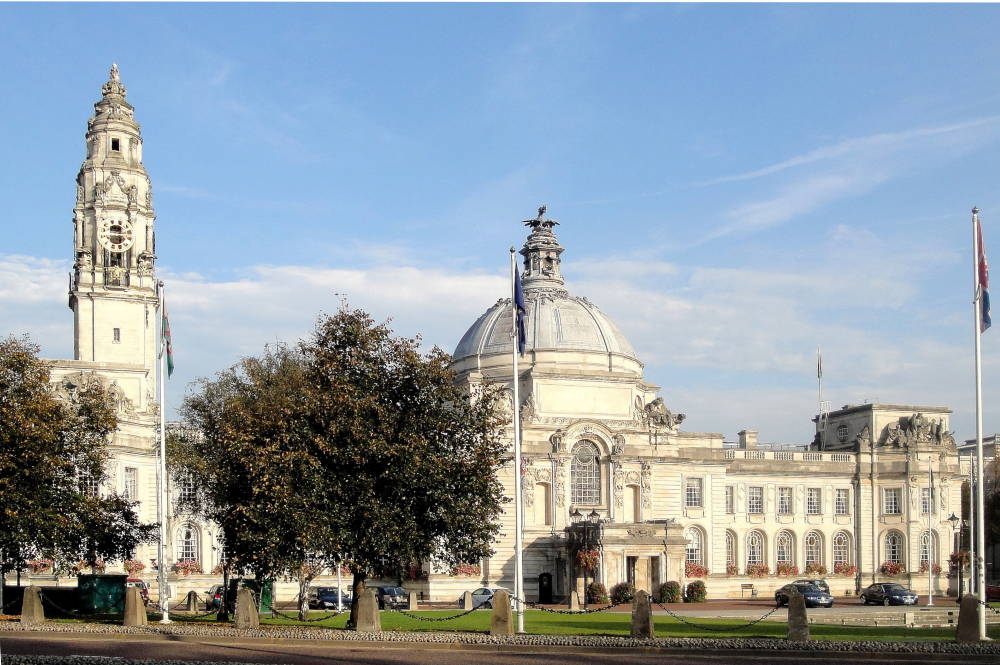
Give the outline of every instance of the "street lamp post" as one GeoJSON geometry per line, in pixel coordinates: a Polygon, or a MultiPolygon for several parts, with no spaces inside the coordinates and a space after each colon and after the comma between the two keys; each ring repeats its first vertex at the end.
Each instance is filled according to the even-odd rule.
{"type": "MultiPolygon", "coordinates": [[[[960,555],[958,558],[958,591],[957,595],[960,602],[963,595],[963,587],[964,583],[963,578],[963,563],[960,555]]],[[[950,522],[953,532],[953,549],[955,546],[955,533],[959,523],[961,521],[953,512],[947,520],[950,522]]],[[[957,553],[961,551],[961,543],[959,539],[958,549],[953,550],[957,553]]]]}

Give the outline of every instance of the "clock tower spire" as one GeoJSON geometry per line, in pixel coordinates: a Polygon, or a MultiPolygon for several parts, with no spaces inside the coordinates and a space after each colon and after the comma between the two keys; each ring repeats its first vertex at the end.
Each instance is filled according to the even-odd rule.
{"type": "Polygon", "coordinates": [[[102,87],[102,98],[94,106],[94,115],[88,120],[85,158],[77,176],[74,212],[74,268],[71,276],[69,304],[74,313],[74,359],[80,360],[152,367],[155,362],[155,309],[157,300],[153,270],[155,259],[154,215],[150,181],[142,161],[142,139],[139,125],[134,118],[134,108],[126,100],[127,91],[121,80],[117,65],[113,63],[107,80],[102,87]]]}

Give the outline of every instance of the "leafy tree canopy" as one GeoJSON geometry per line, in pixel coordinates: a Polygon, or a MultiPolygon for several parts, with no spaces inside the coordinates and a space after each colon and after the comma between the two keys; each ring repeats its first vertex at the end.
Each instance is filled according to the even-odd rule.
{"type": "Polygon", "coordinates": [[[83,561],[91,566],[99,559],[122,559],[130,556],[137,545],[152,538],[155,526],[141,524],[130,502],[115,494],[103,495],[87,490],[100,485],[106,477],[107,443],[118,425],[113,402],[97,380],[81,387],[71,402],[61,399],[51,390],[49,365],[37,357],[38,348],[26,338],[8,337],[0,341],[0,517],[0,559],[5,570],[19,566],[28,558],[39,556],[65,562],[83,561]]]}
{"type": "Polygon", "coordinates": [[[495,473],[506,454],[493,388],[472,399],[448,368],[450,356],[436,348],[423,355],[418,340],[394,337],[387,324],[376,324],[366,312],[344,308],[335,315],[320,318],[311,337],[294,348],[280,347],[267,350],[261,358],[247,358],[210,381],[204,380],[186,400],[181,413],[201,432],[174,447],[182,470],[195,474],[204,492],[198,508],[222,527],[233,564],[260,576],[295,575],[311,563],[345,561],[355,575],[355,591],[361,591],[365,578],[412,561],[435,560],[450,566],[490,555],[504,493],[495,473]]]}

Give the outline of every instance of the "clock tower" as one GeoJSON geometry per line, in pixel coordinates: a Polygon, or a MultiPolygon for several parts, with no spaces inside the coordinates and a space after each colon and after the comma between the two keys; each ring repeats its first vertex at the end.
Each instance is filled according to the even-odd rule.
{"type": "Polygon", "coordinates": [[[69,306],[74,312],[74,360],[152,368],[155,363],[156,315],[157,297],[153,270],[155,259],[154,215],[150,181],[142,161],[142,136],[116,65],[112,65],[108,80],[102,87],[102,98],[94,106],[94,114],[88,121],[85,159],[77,175],[74,214],[74,267],[70,284],[69,306]]]}

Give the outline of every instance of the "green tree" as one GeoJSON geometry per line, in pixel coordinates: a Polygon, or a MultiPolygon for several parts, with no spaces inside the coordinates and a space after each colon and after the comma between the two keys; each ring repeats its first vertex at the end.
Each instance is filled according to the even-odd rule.
{"type": "Polygon", "coordinates": [[[98,380],[79,387],[71,399],[60,399],[51,388],[49,364],[37,357],[38,348],[26,338],[8,337],[0,341],[0,506],[0,564],[5,572],[22,566],[27,558],[41,556],[65,562],[83,561],[92,566],[100,559],[121,559],[130,556],[137,545],[154,537],[154,526],[141,524],[130,502],[114,494],[104,496],[91,490],[99,486],[106,477],[107,442],[118,426],[114,406],[98,380]]]}
{"type": "Polygon", "coordinates": [[[496,388],[486,388],[472,399],[448,368],[450,357],[438,349],[422,355],[418,339],[395,338],[387,324],[376,324],[367,313],[343,308],[334,316],[321,317],[311,338],[294,349],[281,347],[267,351],[261,358],[247,358],[212,381],[203,381],[185,402],[182,413],[204,436],[189,446],[184,467],[197,474],[206,489],[203,510],[222,527],[234,564],[261,576],[280,574],[295,576],[307,568],[344,561],[353,573],[352,625],[356,624],[357,601],[369,576],[421,559],[452,565],[490,555],[504,493],[495,473],[506,455],[496,388]]]}

